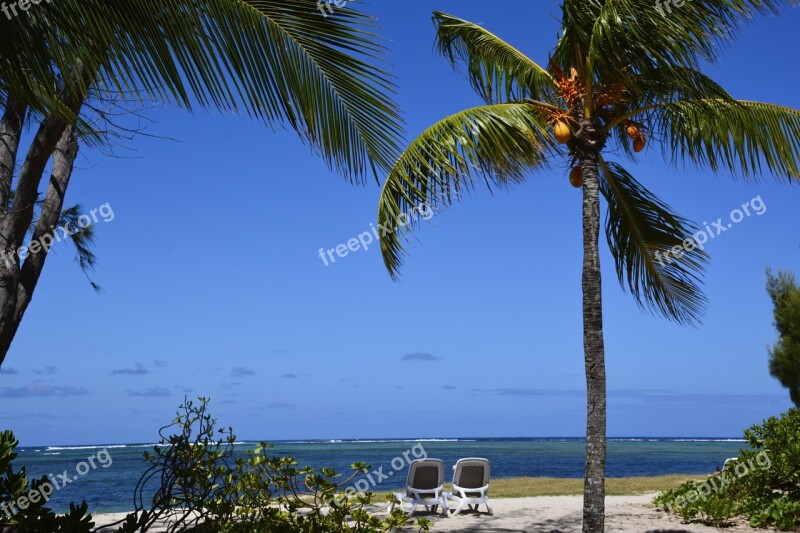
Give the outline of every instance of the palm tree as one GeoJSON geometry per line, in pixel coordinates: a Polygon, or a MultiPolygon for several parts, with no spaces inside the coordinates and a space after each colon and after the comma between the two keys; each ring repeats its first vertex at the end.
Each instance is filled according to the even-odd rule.
{"type": "Polygon", "coordinates": [[[80,142],[100,144],[105,138],[93,123],[106,117],[96,103],[109,98],[133,110],[153,102],[164,102],[190,109],[194,106],[250,115],[270,126],[289,126],[334,169],[354,182],[361,182],[368,176],[388,172],[397,156],[402,129],[398,111],[392,100],[393,82],[384,68],[385,53],[372,18],[343,6],[321,12],[316,0],[148,0],[121,2],[102,0],[63,0],[30,4],[24,12],[17,3],[2,3],[0,15],[0,184],[0,253],[13,260],[0,262],[0,365],[4,360],[36,286],[47,255],[47,247],[35,246],[58,222],[80,142]],[[18,152],[26,122],[37,127],[25,158],[18,162],[18,152]],[[43,200],[38,191],[47,165],[52,159],[52,168],[43,200]]]}
{"type": "Polygon", "coordinates": [[[561,161],[573,166],[571,181],[582,188],[583,262],[583,330],[587,396],[586,452],[583,519],[584,532],[600,532],[604,527],[606,432],[606,390],[599,253],[600,196],[607,201],[606,235],[621,284],[626,285],[639,304],[681,324],[696,322],[704,309],[705,299],[698,287],[707,256],[687,239],[696,228],[688,221],[676,215],[620,164],[605,157],[611,149],[633,160],[647,141],[658,141],[673,163],[687,162],[716,171],[737,171],[748,177],[768,171],[780,178],[800,179],[800,112],[776,105],[737,100],[699,71],[700,60],[716,60],[719,43],[731,39],[735,30],[752,15],[777,10],[777,0],[693,0],[667,13],[668,3],[655,10],[652,0],[563,0],[562,33],[546,67],[537,64],[508,43],[476,24],[436,11],[437,48],[455,67],[463,62],[469,82],[485,103],[450,116],[428,128],[408,146],[387,177],[379,202],[378,224],[397,231],[382,231],[381,248],[388,272],[396,278],[404,256],[404,246],[417,218],[408,215],[421,204],[445,208],[479,180],[491,186],[504,186],[524,180],[531,171],[548,169],[548,163],[561,161]]]}

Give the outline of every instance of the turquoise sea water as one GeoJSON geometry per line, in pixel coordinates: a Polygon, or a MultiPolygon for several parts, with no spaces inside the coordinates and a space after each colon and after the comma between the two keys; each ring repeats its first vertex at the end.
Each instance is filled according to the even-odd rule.
{"type": "MultiPolygon", "coordinates": [[[[361,485],[355,487],[378,491],[396,489],[404,485],[408,461],[424,455],[445,460],[447,478],[457,458],[474,456],[487,458],[491,461],[492,477],[542,476],[579,478],[583,476],[584,444],[583,439],[410,439],[343,441],[298,441],[276,442],[270,454],[294,456],[302,466],[334,466],[338,472],[350,473],[350,463],[365,462],[381,473],[356,479],[361,485]]],[[[20,449],[17,465],[25,464],[31,477],[51,475],[61,488],[52,495],[50,501],[52,509],[63,511],[71,501],[87,500],[93,513],[130,511],[133,507],[133,491],[137,481],[148,465],[142,461],[142,452],[152,449],[152,443],[102,446],[29,447],[20,449]],[[94,467],[86,459],[93,457],[94,467]],[[65,485],[64,478],[72,481],[65,485]]],[[[609,477],[647,476],[675,473],[698,474],[710,473],[747,444],[743,441],[734,439],[609,439],[607,473],[609,477]]],[[[239,443],[235,451],[240,454],[254,447],[256,443],[239,443]]]]}

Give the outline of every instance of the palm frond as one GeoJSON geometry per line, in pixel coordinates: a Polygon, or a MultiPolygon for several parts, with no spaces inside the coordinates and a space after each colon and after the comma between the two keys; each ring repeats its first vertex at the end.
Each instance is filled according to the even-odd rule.
{"type": "Polygon", "coordinates": [[[92,249],[95,245],[96,237],[93,224],[81,224],[80,217],[90,218],[85,214],[83,208],[79,203],[75,205],[62,211],[57,228],[64,228],[69,234],[69,238],[76,251],[76,259],[82,271],[87,274],[95,267],[97,260],[95,255],[92,249]]]}
{"type": "Polygon", "coordinates": [[[584,59],[591,41],[594,24],[602,8],[603,0],[564,0],[561,5],[562,15],[562,33],[553,52],[553,60],[564,70],[574,66],[582,72],[584,65],[584,59]]]}
{"type": "Polygon", "coordinates": [[[769,171],[779,179],[800,180],[800,111],[777,105],[757,102],[718,100],[706,100],[673,102],[659,106],[654,110],[651,125],[657,137],[663,139],[665,156],[675,162],[687,160],[701,167],[707,167],[716,172],[723,171],[750,177],[758,177],[769,171]]]}
{"type": "Polygon", "coordinates": [[[679,323],[695,323],[703,312],[706,300],[698,285],[709,256],[694,245],[685,246],[698,229],[685,219],[671,213],[669,208],[642,185],[618,163],[601,161],[601,191],[608,204],[606,231],[609,247],[614,258],[617,274],[623,288],[627,286],[637,303],[679,323]]]}
{"type": "Polygon", "coordinates": [[[487,104],[499,103],[529,99],[538,100],[552,94],[555,86],[552,76],[543,68],[511,45],[477,24],[440,12],[434,11],[434,21],[437,29],[436,46],[439,52],[450,61],[451,65],[456,69],[461,62],[466,64],[468,78],[473,88],[487,104]]]}
{"type": "Polygon", "coordinates": [[[652,105],[684,100],[718,99],[725,100],[734,99],[723,87],[702,72],[688,67],[672,66],[662,66],[641,72],[629,78],[629,82],[625,84],[628,102],[630,106],[641,107],[652,105]]]}
{"type": "Polygon", "coordinates": [[[617,102],[608,109],[608,116],[614,118],[605,125],[605,130],[610,132],[628,155],[633,155],[632,140],[625,132],[625,122],[633,117],[647,125],[646,117],[636,117],[646,111],[667,103],[685,100],[717,99],[730,101],[734,98],[721,86],[702,72],[686,67],[665,66],[627,76],[622,84],[625,98],[617,102]]]}
{"type": "Polygon", "coordinates": [[[471,189],[478,177],[488,186],[503,186],[523,180],[527,171],[544,166],[548,153],[557,149],[546,120],[532,106],[525,104],[497,104],[469,109],[446,118],[426,130],[407,148],[389,174],[381,192],[378,215],[381,248],[385,264],[391,275],[396,278],[404,255],[403,244],[412,228],[418,223],[420,209],[433,209],[445,207],[460,198],[462,191],[471,189]]]}
{"type": "MultiPolygon", "coordinates": [[[[250,115],[273,125],[282,124],[292,127],[319,152],[330,166],[342,174],[360,181],[368,174],[389,170],[397,157],[402,130],[399,112],[391,98],[394,88],[392,79],[384,70],[386,55],[372,18],[344,5],[323,16],[315,0],[142,0],[110,3],[104,0],[63,0],[29,10],[25,22],[0,20],[0,95],[19,94],[51,104],[49,87],[54,79],[72,71],[79,57],[90,72],[98,72],[97,84],[131,101],[155,100],[171,102],[190,108],[194,105],[250,115]]],[[[41,106],[41,101],[30,101],[31,106],[41,106]]]]}
{"type": "Polygon", "coordinates": [[[723,45],[731,41],[740,27],[755,15],[761,13],[775,13],[783,3],[777,0],[696,0],[683,2],[679,8],[672,0],[563,0],[564,32],[556,48],[555,55],[563,66],[574,65],[575,58],[582,58],[594,77],[608,81],[626,69],[638,72],[661,66],[668,66],[697,68],[700,60],[713,61],[718,58],[723,45]]]}

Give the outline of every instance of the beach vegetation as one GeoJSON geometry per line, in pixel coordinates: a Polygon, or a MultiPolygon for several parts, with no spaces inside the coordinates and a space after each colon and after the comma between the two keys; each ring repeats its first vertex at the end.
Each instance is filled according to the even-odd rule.
{"type": "Polygon", "coordinates": [[[708,476],[704,481],[687,481],[678,488],[664,491],[654,499],[654,505],[665,512],[675,513],[687,522],[701,522],[721,526],[727,525],[736,516],[745,516],[752,527],[772,527],[786,531],[795,531],[800,521],[800,409],[793,408],[779,417],[772,417],[746,430],[744,435],[750,447],[741,451],[737,457],[726,462],[721,472],[708,476]]]}
{"type": "Polygon", "coordinates": [[[29,481],[24,465],[15,471],[14,461],[18,455],[15,450],[19,443],[12,431],[5,430],[0,433],[0,530],[6,531],[5,526],[17,533],[89,533],[95,524],[88,513],[88,505],[84,500],[79,504],[71,503],[68,513],[57,514],[46,505],[54,489],[47,476],[29,481]]]}
{"type": "Polygon", "coordinates": [[[423,517],[414,521],[397,508],[385,518],[373,516],[367,508],[375,503],[374,494],[346,490],[356,476],[369,472],[371,467],[363,463],[353,464],[350,474],[342,474],[331,468],[301,467],[292,457],[270,456],[268,443],[262,443],[243,454],[234,451],[236,439],[232,428],[220,428],[208,409],[208,399],[202,397],[196,402],[185,400],[172,423],[162,428],[160,443],[151,453],[145,453],[145,459],[150,465],[138,483],[135,492],[136,510],[118,524],[120,533],[147,531],[155,526],[166,527],[166,531],[285,533],[317,532],[324,533],[355,531],[369,533],[399,530],[410,525],[414,531],[428,531],[432,523],[423,517]]]}
{"type": "MultiPolygon", "coordinates": [[[[441,211],[481,184],[501,190],[525,180],[535,172],[552,171],[553,166],[581,169],[582,275],[582,327],[587,394],[583,532],[604,531],[606,442],[606,376],[599,239],[601,197],[606,203],[605,233],[619,282],[627,288],[640,306],[681,324],[698,324],[707,303],[699,285],[709,255],[689,239],[699,228],[678,215],[626,169],[620,159],[635,163],[645,147],[660,146],[668,163],[753,178],[768,174],[790,183],[800,181],[800,111],[783,106],[737,99],[701,71],[704,63],[715,61],[743,24],[759,14],[774,13],[784,4],[776,0],[700,0],[684,3],[667,16],[653,8],[652,0],[563,0],[560,37],[545,61],[537,62],[483,26],[442,12],[434,12],[437,51],[455,68],[463,71],[482,103],[444,118],[423,131],[403,152],[386,179],[378,204],[378,224],[393,227],[421,202],[441,211]],[[673,249],[676,260],[664,263],[657,258],[673,249]]],[[[387,271],[396,279],[417,221],[381,236],[381,250],[387,271]]]]}

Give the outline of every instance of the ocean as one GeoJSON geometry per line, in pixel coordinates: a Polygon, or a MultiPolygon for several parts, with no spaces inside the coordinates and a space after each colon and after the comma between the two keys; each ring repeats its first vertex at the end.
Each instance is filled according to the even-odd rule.
{"type": "MultiPolygon", "coordinates": [[[[510,439],[392,439],[325,441],[275,441],[270,455],[288,455],[296,458],[300,466],[333,466],[339,473],[349,474],[352,462],[366,462],[381,474],[359,476],[352,481],[357,490],[387,491],[404,487],[408,462],[423,455],[445,461],[447,478],[458,457],[485,457],[491,461],[491,478],[528,476],[539,477],[582,478],[584,463],[584,441],[576,438],[514,438],[510,439]]],[[[133,492],[137,481],[148,465],[142,459],[143,451],[152,450],[153,443],[124,445],[21,447],[15,466],[26,465],[30,480],[47,474],[60,488],[50,497],[50,507],[59,512],[68,509],[69,502],[86,500],[92,513],[125,512],[133,509],[133,492]]],[[[717,438],[609,438],[607,469],[607,477],[651,476],[676,473],[687,474],[708,474],[747,445],[744,440],[717,438]]],[[[255,442],[236,443],[236,454],[242,454],[256,446],[255,442]]]]}

